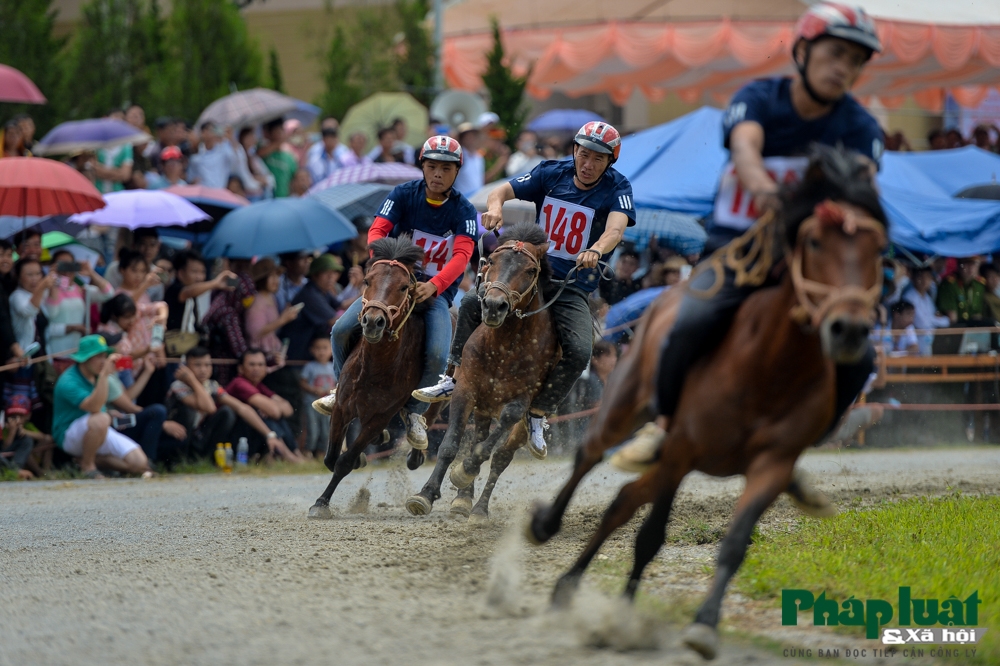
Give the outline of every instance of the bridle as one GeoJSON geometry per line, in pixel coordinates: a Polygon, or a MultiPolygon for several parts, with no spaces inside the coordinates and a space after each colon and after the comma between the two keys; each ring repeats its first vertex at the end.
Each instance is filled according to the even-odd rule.
{"type": "Polygon", "coordinates": [[[882,292],[882,282],[881,257],[877,258],[876,282],[869,290],[852,285],[836,287],[805,278],[802,271],[803,240],[809,232],[820,226],[840,226],[847,235],[853,235],[859,231],[870,231],[876,233],[882,247],[886,242],[886,230],[883,224],[870,216],[858,214],[827,199],[814,208],[814,214],[802,222],[797,233],[796,244],[792,257],[790,274],[798,303],[792,311],[793,318],[801,324],[808,324],[818,329],[827,315],[835,306],[845,303],[859,304],[867,311],[873,310],[879,302],[882,292]]]}
{"type": "Polygon", "coordinates": [[[499,281],[487,281],[482,283],[482,296],[492,289],[497,289],[503,294],[511,312],[519,318],[524,318],[540,311],[525,313],[517,307],[527,295],[533,297],[537,292],[538,279],[541,273],[541,262],[531,250],[527,248],[524,241],[509,241],[495,248],[491,254],[491,258],[501,252],[510,251],[522,254],[530,258],[536,270],[533,278],[528,288],[522,292],[513,290],[507,283],[499,281]]]}
{"type": "Polygon", "coordinates": [[[359,323],[369,309],[379,310],[384,314],[388,322],[387,331],[390,337],[390,342],[398,339],[399,333],[412,313],[416,303],[414,296],[417,280],[412,271],[404,264],[396,260],[383,259],[373,262],[368,269],[369,274],[376,265],[383,264],[400,268],[406,272],[409,282],[409,288],[401,305],[390,305],[377,300],[370,300],[361,295],[362,308],[358,315],[359,323]],[[399,322],[393,327],[396,318],[405,310],[405,314],[399,322]]]}

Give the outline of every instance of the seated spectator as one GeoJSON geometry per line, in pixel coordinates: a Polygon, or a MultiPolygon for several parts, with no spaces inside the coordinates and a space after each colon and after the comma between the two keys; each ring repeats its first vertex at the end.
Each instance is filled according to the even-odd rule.
{"type": "Polygon", "coordinates": [[[185,179],[185,171],[184,156],[181,148],[174,146],[169,146],[162,149],[159,155],[159,173],[153,172],[147,175],[147,182],[149,189],[164,189],[169,187],[187,185],[188,183],[185,179]]]}
{"type": "MultiPolygon", "coordinates": [[[[154,272],[160,277],[163,292],[172,285],[176,278],[176,272],[173,257],[161,253],[155,260],[150,268],[154,272]]],[[[158,298],[151,295],[152,300],[163,300],[162,296],[158,298]]]]}
{"type": "Polygon", "coordinates": [[[289,196],[294,197],[301,197],[306,195],[313,184],[312,179],[308,171],[304,168],[298,168],[295,172],[291,182],[289,196]]]}
{"type": "Polygon", "coordinates": [[[167,330],[181,330],[184,323],[184,317],[190,303],[193,324],[195,328],[201,325],[211,304],[212,291],[229,290],[234,289],[226,283],[236,278],[235,274],[227,270],[221,271],[213,280],[207,280],[207,271],[204,259],[196,251],[186,251],[176,254],[174,261],[177,279],[166,289],[163,300],[168,306],[167,330]]]}
{"type": "Polygon", "coordinates": [[[920,353],[919,343],[914,326],[914,316],[915,310],[914,305],[906,301],[901,301],[894,304],[891,309],[893,337],[892,351],[897,355],[916,355],[920,353]]]}
{"type": "MultiPolygon", "coordinates": [[[[102,306],[99,333],[121,337],[115,349],[124,356],[132,359],[132,369],[120,376],[127,388],[132,385],[132,376],[136,373],[140,373],[145,369],[147,355],[152,354],[164,358],[165,354],[161,346],[157,351],[152,348],[151,332],[144,322],[137,305],[126,293],[120,293],[102,306]]],[[[164,320],[166,316],[164,308],[159,308],[156,314],[157,321],[164,320]]]]}
{"type": "Polygon", "coordinates": [[[289,305],[279,313],[276,298],[276,293],[280,285],[281,269],[271,258],[263,258],[251,267],[250,273],[257,291],[256,297],[245,313],[245,328],[250,346],[263,350],[268,357],[275,360],[283,345],[275,332],[297,318],[300,308],[289,305]]]}
{"type": "Polygon", "coordinates": [[[306,438],[303,451],[306,456],[321,458],[325,455],[329,438],[329,418],[311,408],[312,401],[326,396],[337,386],[332,361],[332,348],[329,336],[318,336],[311,341],[309,348],[312,359],[303,367],[299,381],[303,394],[302,410],[307,416],[306,438]]]}
{"type": "MultiPolygon", "coordinates": [[[[32,228],[22,232],[16,236],[17,253],[20,258],[32,258],[40,261],[42,255],[41,234],[37,228],[32,228]]],[[[53,260],[56,255],[53,254],[53,260]]]]}
{"type": "Polygon", "coordinates": [[[990,322],[1000,322],[1000,270],[995,263],[984,263],[980,265],[979,271],[980,279],[984,282],[986,289],[984,295],[985,302],[984,311],[984,319],[990,322]]]}
{"type": "Polygon", "coordinates": [[[185,362],[177,368],[167,398],[168,416],[183,426],[188,435],[185,447],[188,455],[196,459],[212,459],[217,443],[230,441],[238,416],[260,434],[266,436],[271,430],[252,407],[233,398],[212,377],[212,359],[207,349],[199,346],[192,349],[186,354],[185,362]]]}
{"type": "Polygon", "coordinates": [[[612,281],[602,280],[599,289],[601,296],[610,306],[635,293],[641,288],[639,282],[633,279],[634,274],[640,269],[640,254],[632,250],[624,250],[620,254],[615,264],[615,277],[612,281]]]}
{"type": "MultiPolygon", "coordinates": [[[[160,270],[154,270],[155,262],[159,255],[162,246],[156,228],[141,228],[134,231],[130,248],[133,252],[141,255],[145,259],[151,270],[159,278],[160,270]]],[[[104,278],[117,289],[121,287],[123,279],[121,272],[120,259],[110,263],[105,271],[104,278]]],[[[153,301],[162,301],[165,288],[163,278],[154,283],[152,279],[148,289],[150,297],[153,301]]],[[[124,248],[118,251],[119,256],[124,248]]]]}
{"type": "Polygon", "coordinates": [[[266,357],[262,350],[250,347],[242,356],[237,367],[238,376],[225,387],[227,393],[237,400],[254,408],[269,429],[264,435],[253,423],[246,420],[235,429],[234,437],[247,436],[250,448],[250,454],[269,459],[276,456],[290,462],[300,462],[304,460],[296,450],[296,444],[292,435],[291,429],[285,419],[294,413],[290,403],[274,393],[262,383],[267,373],[266,357]]]}
{"type": "Polygon", "coordinates": [[[975,325],[982,322],[985,312],[985,302],[984,297],[986,290],[985,284],[978,276],[979,257],[967,257],[958,259],[958,269],[955,274],[944,279],[938,288],[937,306],[940,311],[947,316],[952,324],[975,325]]]}
{"type": "Polygon", "coordinates": [[[45,475],[38,459],[41,455],[48,458],[47,468],[51,463],[51,452],[54,446],[51,436],[42,433],[30,423],[31,407],[26,397],[18,395],[8,401],[5,413],[5,422],[0,443],[0,467],[16,470],[19,478],[28,480],[45,475]]]}
{"type": "MultiPolygon", "coordinates": [[[[202,323],[208,331],[209,349],[214,358],[239,359],[248,347],[244,330],[244,315],[246,310],[253,302],[256,296],[253,280],[249,273],[251,261],[242,259],[230,259],[229,267],[236,276],[236,287],[216,292],[202,323]]],[[[234,376],[233,366],[229,365],[220,365],[215,368],[215,378],[225,386],[234,376]]]]}
{"type": "Polygon", "coordinates": [[[104,338],[99,335],[87,335],[80,340],[78,351],[70,357],[75,364],[60,376],[54,391],[53,439],[67,454],[79,458],[80,469],[86,478],[97,479],[105,478],[98,470],[98,466],[125,473],[140,474],[145,477],[152,476],[148,460],[136,442],[113,429],[111,416],[107,413],[108,377],[116,372],[117,354],[111,354],[104,338]]]}
{"type": "MultiPolygon", "coordinates": [[[[46,349],[49,354],[58,354],[77,348],[82,337],[90,332],[90,314],[91,304],[102,304],[114,295],[114,287],[92,269],[89,262],[80,262],[79,276],[90,280],[89,284],[78,281],[78,273],[72,270],[76,260],[69,251],[61,250],[53,254],[53,264],[58,275],[54,286],[48,290],[48,295],[42,304],[42,311],[49,322],[46,331],[46,349]]],[[[72,364],[67,358],[55,358],[53,364],[59,372],[72,364]]]]}
{"type": "Polygon", "coordinates": [[[292,301],[307,281],[307,274],[313,258],[312,253],[303,251],[281,254],[279,258],[283,272],[281,276],[278,290],[275,294],[278,309],[283,311],[292,301]]]}
{"type": "Polygon", "coordinates": [[[151,264],[144,255],[123,248],[119,254],[122,277],[122,282],[116,293],[129,295],[135,303],[137,309],[139,328],[129,335],[139,347],[150,345],[153,327],[157,324],[165,325],[168,314],[168,306],[161,300],[154,301],[150,294],[150,287],[161,284],[161,278],[151,270],[151,264]]]}
{"type": "MultiPolygon", "coordinates": [[[[951,322],[948,317],[938,314],[931,291],[934,284],[933,270],[928,266],[918,266],[910,269],[910,285],[902,293],[902,301],[910,303],[914,306],[914,325],[917,330],[928,331],[934,328],[947,328],[951,322]]],[[[921,355],[931,355],[934,337],[932,333],[920,332],[918,336],[921,355]]]]}
{"type": "Polygon", "coordinates": [[[291,305],[304,304],[301,315],[282,329],[281,336],[290,339],[289,358],[295,360],[309,360],[309,344],[316,337],[329,336],[340,306],[338,299],[334,296],[338,279],[343,269],[339,258],[330,254],[324,254],[311,262],[308,281],[293,301],[291,305]]]}

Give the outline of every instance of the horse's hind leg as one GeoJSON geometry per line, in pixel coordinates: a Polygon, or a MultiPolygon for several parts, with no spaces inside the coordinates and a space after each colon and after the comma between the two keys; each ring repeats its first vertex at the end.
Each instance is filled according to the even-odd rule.
{"type": "Polygon", "coordinates": [[[694,623],[685,628],[683,635],[684,643],[707,659],[715,658],[718,642],[716,628],[726,587],[741,565],[750,542],[752,531],[761,516],[787,486],[791,477],[795,459],[775,459],[761,455],[752,464],[746,475],[747,481],[745,489],[737,504],[734,518],[720,546],[715,576],[708,596],[697,612],[694,623]]]}
{"type": "Polygon", "coordinates": [[[552,600],[554,606],[559,607],[568,605],[585,570],[604,542],[613,531],[630,520],[638,508],[654,499],[657,491],[657,469],[655,468],[638,479],[624,486],[606,511],[598,528],[586,547],[572,567],[557,581],[552,600]]]}
{"type": "Polygon", "coordinates": [[[483,463],[488,459],[499,442],[505,441],[515,424],[524,418],[528,403],[526,399],[508,403],[501,411],[497,428],[484,439],[479,439],[480,428],[477,423],[477,440],[474,444],[470,453],[460,465],[455,465],[451,473],[451,481],[455,486],[460,488],[474,480],[479,474],[483,463]]]}
{"type": "MultiPolygon", "coordinates": [[[[327,451],[323,462],[331,472],[335,471],[337,462],[341,454],[341,442],[345,435],[349,422],[341,410],[335,407],[331,417],[331,424],[327,451]]],[[[334,517],[329,508],[329,503],[336,486],[332,478],[327,487],[308,512],[308,517],[315,519],[328,519],[334,517]]]]}
{"type": "Polygon", "coordinates": [[[431,510],[434,501],[440,498],[440,489],[445,473],[457,455],[460,443],[466,428],[467,422],[474,405],[464,392],[456,391],[452,401],[449,426],[440,448],[434,470],[420,492],[407,499],[405,505],[408,511],[415,516],[428,514],[431,510]]]}
{"type": "Polygon", "coordinates": [[[468,447],[463,444],[456,459],[463,459],[463,463],[454,465],[451,470],[450,477],[451,482],[456,488],[462,489],[473,482],[478,474],[468,476],[464,471],[464,460],[472,456],[481,443],[489,438],[492,421],[492,417],[477,413],[473,415],[475,426],[473,439],[468,447]]]}
{"type": "Polygon", "coordinates": [[[489,502],[493,491],[499,477],[509,465],[515,452],[526,442],[527,432],[524,423],[521,421],[516,424],[505,442],[492,456],[489,478],[478,501],[469,516],[469,523],[484,522],[489,519],[489,502]]]}
{"type": "MultiPolygon", "coordinates": [[[[323,494],[309,511],[309,518],[331,518],[332,514],[329,509],[329,501],[339,484],[353,469],[363,450],[370,444],[374,443],[381,435],[382,425],[387,419],[372,419],[363,424],[358,435],[353,441],[347,451],[340,454],[335,460],[333,467],[333,476],[331,480],[323,494]]],[[[340,448],[336,444],[340,439],[333,439],[335,433],[331,430],[331,443],[329,448],[332,450],[340,448]]],[[[330,460],[330,449],[325,459],[330,460]]]]}

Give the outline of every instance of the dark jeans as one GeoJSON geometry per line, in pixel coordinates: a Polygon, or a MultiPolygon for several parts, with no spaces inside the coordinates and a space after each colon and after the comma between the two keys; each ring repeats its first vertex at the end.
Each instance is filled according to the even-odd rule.
{"type": "Polygon", "coordinates": [[[213,459],[216,444],[220,442],[230,442],[235,450],[238,440],[232,441],[232,433],[237,420],[236,414],[227,406],[218,407],[216,413],[205,416],[195,429],[198,412],[192,408],[180,402],[175,408],[173,415],[174,420],[184,426],[188,433],[188,437],[185,443],[186,455],[198,459],[213,459]]]}
{"type": "MultiPolygon", "coordinates": [[[[224,441],[232,441],[235,451],[239,437],[244,437],[248,438],[249,452],[250,457],[267,455],[269,451],[265,436],[258,432],[242,419],[238,419],[232,431],[232,438],[224,441]]],[[[297,444],[289,424],[286,419],[275,420],[261,417],[265,424],[281,438],[289,449],[293,451],[297,449],[297,444]]]]}
{"type": "Polygon", "coordinates": [[[302,429],[301,424],[302,415],[301,410],[303,399],[301,387],[299,383],[301,368],[286,366],[271,373],[264,379],[263,384],[269,388],[275,393],[289,402],[293,408],[293,414],[288,421],[296,440],[302,429]]]}
{"type": "MultiPolygon", "coordinates": [[[[710,298],[700,297],[690,290],[703,292],[712,288],[715,281],[715,271],[703,270],[691,280],[689,291],[684,295],[673,327],[663,343],[657,376],[656,396],[658,413],[670,417],[674,415],[688,371],[698,360],[718,346],[725,336],[739,307],[758,287],[747,286],[736,287],[734,283],[735,274],[726,267],[723,286],[710,298]]],[[[870,345],[865,355],[859,363],[836,366],[836,413],[832,428],[855,399],[873,370],[875,354],[870,345]]]]}
{"type": "Polygon", "coordinates": [[[165,406],[161,404],[154,404],[146,407],[136,415],[136,426],[120,431],[139,444],[151,464],[159,462],[171,462],[177,459],[183,450],[185,443],[163,433],[163,424],[167,416],[167,411],[165,406]]]}
{"type": "Polygon", "coordinates": [[[14,438],[9,446],[3,446],[0,442],[0,452],[5,453],[13,453],[13,455],[0,457],[0,467],[6,466],[12,469],[23,469],[28,458],[34,446],[35,440],[25,435],[14,438]]]}
{"type": "MultiPolygon", "coordinates": [[[[555,413],[559,405],[572,389],[574,383],[589,363],[593,346],[594,333],[593,320],[588,303],[588,294],[572,287],[567,287],[549,309],[554,320],[562,352],[561,359],[545,379],[543,389],[533,400],[531,408],[548,414],[555,413]]],[[[460,305],[458,321],[449,359],[449,364],[460,365],[462,351],[469,337],[482,320],[479,298],[475,291],[470,291],[463,298],[460,305]]],[[[554,288],[544,295],[547,300],[556,294],[554,288]]]]}

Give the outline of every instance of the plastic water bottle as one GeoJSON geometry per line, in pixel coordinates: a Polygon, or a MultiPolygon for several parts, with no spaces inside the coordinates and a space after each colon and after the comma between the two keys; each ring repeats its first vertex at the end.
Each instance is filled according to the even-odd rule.
{"type": "Polygon", "coordinates": [[[238,441],[236,456],[236,461],[237,467],[246,467],[248,464],[249,449],[247,437],[241,437],[238,441]]]}
{"type": "Polygon", "coordinates": [[[227,473],[231,473],[233,468],[234,454],[231,443],[227,442],[226,441],[224,451],[224,459],[225,463],[224,472],[227,473]]]}
{"type": "Polygon", "coordinates": [[[226,457],[225,453],[224,444],[220,442],[221,443],[217,443],[216,449],[214,453],[214,461],[216,465],[220,470],[224,470],[226,465],[226,457]]]}

